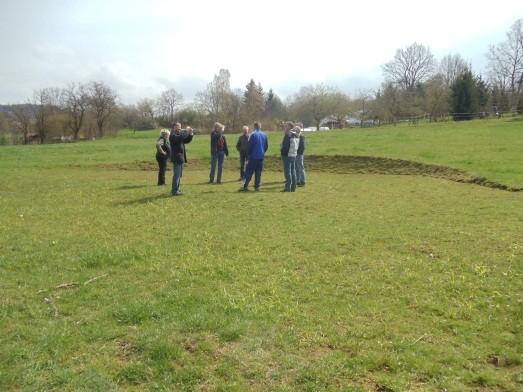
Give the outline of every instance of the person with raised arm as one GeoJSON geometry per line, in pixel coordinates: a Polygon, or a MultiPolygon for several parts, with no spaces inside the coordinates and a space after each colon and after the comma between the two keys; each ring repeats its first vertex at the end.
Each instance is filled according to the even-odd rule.
{"type": "Polygon", "coordinates": [[[188,127],[182,131],[180,122],[178,122],[173,124],[169,138],[169,141],[171,149],[171,160],[173,163],[173,167],[172,196],[178,196],[182,194],[180,187],[181,178],[183,174],[183,167],[186,162],[185,145],[191,142],[193,138],[193,131],[191,127],[188,127]]]}

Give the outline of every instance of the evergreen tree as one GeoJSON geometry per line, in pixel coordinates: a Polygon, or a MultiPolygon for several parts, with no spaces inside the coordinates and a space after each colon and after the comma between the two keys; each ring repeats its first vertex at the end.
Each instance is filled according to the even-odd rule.
{"type": "Polygon", "coordinates": [[[286,109],[284,104],[281,100],[278,95],[274,94],[273,90],[270,89],[266,96],[265,103],[265,109],[264,113],[266,117],[277,119],[284,119],[286,116],[286,109]]]}
{"type": "Polygon", "coordinates": [[[468,120],[473,119],[475,114],[479,111],[479,90],[477,85],[477,81],[471,70],[467,69],[456,80],[452,86],[452,108],[454,113],[453,116],[454,120],[468,120]]]}
{"type": "Polygon", "coordinates": [[[479,109],[483,112],[488,111],[488,107],[487,109],[489,99],[489,95],[490,95],[488,86],[487,84],[480,75],[475,78],[475,84],[477,89],[479,109]]]}
{"type": "Polygon", "coordinates": [[[264,111],[265,107],[265,101],[264,97],[263,90],[260,84],[256,85],[256,84],[252,78],[246,86],[246,91],[245,89],[243,100],[245,112],[251,121],[255,121],[255,120],[260,118],[264,111]]]}

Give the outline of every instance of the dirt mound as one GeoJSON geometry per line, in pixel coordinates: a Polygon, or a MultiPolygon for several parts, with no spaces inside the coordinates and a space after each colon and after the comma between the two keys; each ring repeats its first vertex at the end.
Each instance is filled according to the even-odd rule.
{"type": "MultiPolygon", "coordinates": [[[[413,175],[440,178],[455,182],[472,184],[497,189],[514,192],[521,192],[523,188],[518,188],[491,181],[483,177],[475,177],[462,170],[445,166],[428,164],[406,160],[364,156],[345,156],[335,155],[331,156],[319,155],[307,155],[305,164],[308,171],[347,174],[371,174],[394,175],[413,175]]],[[[157,162],[152,161],[139,161],[124,163],[99,165],[103,168],[125,170],[157,170],[157,162]]],[[[265,169],[271,171],[282,171],[281,158],[274,156],[267,156],[264,165],[265,169]]],[[[194,159],[189,162],[191,167],[198,169],[205,169],[209,167],[209,160],[194,159]]]]}

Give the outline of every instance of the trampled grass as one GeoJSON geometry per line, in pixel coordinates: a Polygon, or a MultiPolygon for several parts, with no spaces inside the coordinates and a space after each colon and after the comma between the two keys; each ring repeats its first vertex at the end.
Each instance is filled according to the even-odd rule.
{"type": "MultiPolygon", "coordinates": [[[[132,170],[134,163],[152,159],[153,132],[93,142],[64,145],[2,148],[0,152],[1,197],[0,258],[0,390],[83,390],[322,391],[333,390],[364,391],[445,390],[519,391],[523,386],[523,194],[421,176],[310,172],[308,185],[294,194],[281,193],[281,172],[265,172],[262,192],[239,194],[235,160],[228,159],[225,185],[206,185],[207,173],[200,161],[207,152],[208,137],[200,135],[190,147],[189,159],[196,158],[183,174],[184,197],[169,198],[167,187],[155,187],[155,171],[132,170]]],[[[310,154],[341,154],[328,148],[330,142],[338,150],[345,143],[348,154],[396,156],[383,150],[370,153],[366,130],[352,134],[330,133],[310,135],[310,154]]],[[[479,174],[488,177],[498,170],[484,162],[484,152],[469,156],[479,174]]],[[[520,139],[512,141],[511,150],[490,161],[509,167],[520,139]]],[[[443,138],[433,149],[441,152],[437,164],[452,165],[443,138]]],[[[520,186],[518,172],[507,179],[520,186]]],[[[416,132],[430,134],[434,130],[421,127],[416,132]]],[[[515,133],[510,124],[500,132],[515,133]]],[[[489,147],[478,142],[477,152],[489,147]]],[[[382,145],[388,136],[379,134],[382,145]]],[[[417,158],[406,153],[403,159],[417,158]]]]}

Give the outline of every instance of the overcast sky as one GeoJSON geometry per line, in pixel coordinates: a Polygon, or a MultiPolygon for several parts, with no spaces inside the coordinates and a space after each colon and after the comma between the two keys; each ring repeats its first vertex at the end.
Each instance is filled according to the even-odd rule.
{"type": "Polygon", "coordinates": [[[243,88],[251,78],[285,98],[303,85],[322,82],[354,95],[361,89],[376,88],[382,81],[381,65],[393,58],[395,51],[416,41],[428,46],[438,59],[449,53],[460,53],[480,73],[486,66],[485,54],[489,45],[501,41],[512,23],[523,16],[523,0],[473,1],[448,0],[429,1],[411,0],[380,1],[368,0],[356,2],[327,0],[306,2],[281,0],[239,1],[222,0],[218,1],[188,0],[179,1],[59,0],[0,0],[0,104],[22,102],[31,96],[34,89],[46,87],[65,87],[68,83],[103,80],[117,90],[123,103],[132,103],[141,98],[153,98],[166,89],[174,87],[189,100],[210,81],[220,68],[230,69],[232,88],[243,88]]]}

